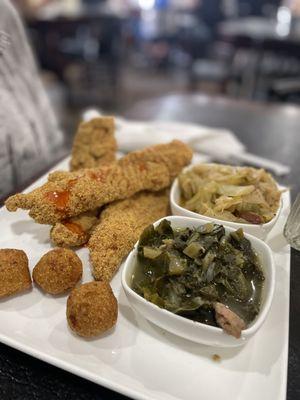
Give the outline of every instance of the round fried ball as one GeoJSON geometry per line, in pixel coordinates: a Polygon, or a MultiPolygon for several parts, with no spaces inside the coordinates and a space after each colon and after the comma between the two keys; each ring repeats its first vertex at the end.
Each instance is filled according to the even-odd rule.
{"type": "Polygon", "coordinates": [[[29,270],[28,265],[28,258],[24,251],[15,249],[0,249],[0,298],[12,295],[26,290],[30,288],[32,284],[29,270]]]}
{"type": "Polygon", "coordinates": [[[102,281],[85,283],[71,292],[67,302],[67,308],[66,312],[68,323],[71,329],[79,335],[85,337],[91,337],[99,335],[110,329],[116,324],[118,313],[118,303],[108,282],[102,281]]]}
{"type": "Polygon", "coordinates": [[[82,262],[75,252],[69,249],[58,248],[45,253],[34,268],[32,274],[34,282],[40,286],[45,292],[54,295],[61,294],[74,287],[81,278],[82,276],[82,262]]]}

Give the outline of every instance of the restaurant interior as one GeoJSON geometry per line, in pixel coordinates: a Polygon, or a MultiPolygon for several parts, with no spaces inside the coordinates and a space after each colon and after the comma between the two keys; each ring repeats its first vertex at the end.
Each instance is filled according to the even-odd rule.
{"type": "Polygon", "coordinates": [[[300,102],[300,67],[299,46],[300,38],[300,1],[260,0],[65,0],[14,0],[22,15],[37,59],[44,84],[61,121],[66,127],[65,131],[72,135],[75,121],[81,110],[93,106],[107,113],[120,113],[142,100],[173,93],[220,95],[236,99],[258,100],[266,102],[300,102]]]}
{"type": "MultiPolygon", "coordinates": [[[[28,81],[41,80],[49,105],[33,98],[40,89],[34,86],[29,100],[19,101],[18,111],[7,119],[11,132],[1,139],[1,120],[10,108],[1,97],[2,56],[10,52],[13,33],[5,34],[10,24],[0,15],[0,95],[2,114],[0,109],[0,200],[3,206],[6,197],[23,190],[69,155],[80,120],[99,114],[116,116],[117,141],[121,151],[125,153],[154,143],[159,134],[156,130],[162,127],[162,136],[178,138],[176,130],[191,131],[187,137],[204,161],[265,168],[273,174],[283,193],[289,192],[291,203],[298,199],[289,230],[285,227],[285,237],[293,236],[290,282],[289,265],[276,275],[276,292],[281,298],[273,300],[280,318],[266,321],[263,339],[257,346],[260,370],[255,370],[254,352],[244,359],[237,349],[219,352],[213,360],[207,350],[197,350],[187,341],[182,346],[177,336],[169,336],[172,350],[180,349],[183,358],[182,375],[192,367],[184,356],[204,359],[219,371],[225,366],[226,372],[237,373],[244,369],[254,379],[251,385],[241,380],[240,388],[224,386],[224,397],[221,388],[216,397],[199,396],[190,389],[175,393],[176,381],[180,382],[180,373],[162,383],[166,371],[160,372],[159,359],[165,362],[164,354],[156,356],[155,364],[145,361],[145,370],[133,358],[131,367],[145,387],[141,389],[128,379],[128,391],[103,379],[103,384],[78,368],[66,367],[70,358],[61,362],[26,351],[31,355],[75,373],[77,377],[20,353],[18,345],[13,343],[14,350],[0,344],[0,400],[48,399],[94,400],[105,399],[122,400],[127,398],[169,400],[221,399],[300,400],[300,267],[300,184],[300,0],[4,0],[17,10],[17,19],[25,30],[28,47],[34,56],[37,77],[27,77],[28,81]],[[48,132],[44,141],[32,135],[30,144],[25,144],[25,134],[13,125],[14,115],[19,118],[23,111],[29,115],[29,131],[48,132]],[[204,133],[206,126],[216,142],[207,143],[204,133]],[[159,125],[160,121],[176,122],[180,125],[159,125]],[[196,132],[204,137],[197,148],[196,132]],[[2,154],[7,144],[8,162],[2,154]],[[12,165],[9,174],[4,171],[10,161],[12,165]],[[142,124],[155,121],[153,127],[142,124]],[[50,107],[54,114],[47,118],[50,107]],[[161,385],[157,389],[154,376],[161,385]],[[133,140],[127,146],[128,137],[133,140]],[[143,140],[136,137],[144,134],[143,140]]],[[[289,205],[285,204],[286,212],[281,231],[269,241],[279,264],[290,257],[290,247],[284,247],[282,233],[288,214],[289,205]]],[[[104,363],[109,370],[119,363],[119,348],[107,352],[103,344],[104,363]]],[[[145,340],[150,356],[152,339],[160,336],[158,329],[150,324],[149,333],[145,340]]],[[[126,329],[136,324],[127,305],[118,311],[128,317],[126,329]]],[[[122,335],[118,338],[125,353],[135,340],[130,335],[124,339],[122,335]]],[[[12,228],[16,235],[24,231],[17,223],[12,228]]],[[[76,357],[88,357],[74,345],[76,357]]],[[[33,237],[43,243],[33,228],[28,228],[33,237]]],[[[26,92],[20,88],[20,93],[14,93],[14,99],[26,92]]],[[[23,71],[21,58],[17,70],[23,71]]],[[[8,84],[8,92],[15,90],[8,84]]],[[[86,346],[94,345],[87,339],[86,346]]],[[[59,296],[54,301],[63,302],[59,296]]],[[[196,385],[194,376],[189,378],[196,385]]],[[[126,376],[124,368],[120,374],[126,376]]],[[[168,333],[162,340],[168,340],[168,333]]]]}

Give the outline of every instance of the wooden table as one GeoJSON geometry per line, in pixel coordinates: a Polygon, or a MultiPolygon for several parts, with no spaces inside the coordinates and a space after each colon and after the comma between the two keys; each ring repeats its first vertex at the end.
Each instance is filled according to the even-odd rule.
{"type": "MultiPolygon", "coordinates": [[[[232,130],[246,145],[249,151],[291,165],[292,173],[282,182],[291,185],[293,196],[300,191],[300,108],[292,106],[273,106],[216,98],[210,98],[202,96],[193,96],[174,95],[142,102],[124,114],[124,116],[137,119],[150,120],[156,119],[186,121],[208,125],[214,127],[224,127],[232,130]]],[[[0,398],[19,400],[43,399],[47,400],[58,399],[78,400],[109,399],[120,400],[126,398],[82,379],[60,370],[0,344],[0,398]]],[[[300,306],[300,253],[292,252],[291,281],[290,339],[289,352],[288,400],[298,400],[300,396],[300,316],[299,312],[300,306]]]]}

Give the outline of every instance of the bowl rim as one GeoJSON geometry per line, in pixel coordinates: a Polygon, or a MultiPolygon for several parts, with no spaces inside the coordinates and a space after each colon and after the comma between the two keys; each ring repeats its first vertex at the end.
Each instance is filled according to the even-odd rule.
{"type": "MultiPolygon", "coordinates": [[[[271,248],[262,240],[248,233],[244,232],[245,237],[252,242],[259,243],[267,257],[270,271],[269,282],[269,290],[265,294],[265,299],[263,307],[254,321],[247,328],[242,331],[241,339],[247,339],[254,335],[264,322],[270,309],[273,300],[275,287],[275,266],[271,248]]],[[[197,326],[200,328],[211,332],[220,333],[224,332],[222,328],[212,326],[196,321],[191,320],[175,314],[152,303],[135,292],[126,281],[127,270],[131,265],[133,260],[137,253],[137,249],[139,241],[137,241],[126,259],[122,272],[121,280],[124,291],[127,292],[136,299],[152,309],[160,312],[168,317],[176,320],[189,326],[197,326]]],[[[171,222],[177,220],[194,222],[199,225],[208,224],[207,220],[197,218],[193,218],[185,216],[176,216],[172,215],[161,218],[152,224],[156,227],[162,220],[166,219],[171,222]]],[[[225,225],[224,227],[226,232],[231,232],[237,229],[225,225]]]]}
{"type": "MultiPolygon", "coordinates": [[[[183,207],[175,200],[175,196],[178,192],[179,196],[181,192],[178,177],[176,177],[172,184],[170,192],[170,204],[175,206],[183,212],[190,215],[191,218],[197,218],[199,216],[208,221],[215,221],[221,224],[230,224],[230,226],[242,227],[255,229],[266,228],[272,227],[277,220],[279,216],[282,209],[282,193],[280,196],[279,205],[275,215],[271,220],[265,223],[261,224],[255,224],[238,222],[218,219],[219,218],[215,218],[186,209],[188,208],[183,207]]],[[[182,172],[185,172],[193,168],[199,164],[199,163],[195,164],[192,164],[184,168],[182,172]]],[[[208,165],[220,165],[215,163],[202,163],[208,165]]],[[[279,189],[280,189],[279,184],[275,181],[279,189]]]]}

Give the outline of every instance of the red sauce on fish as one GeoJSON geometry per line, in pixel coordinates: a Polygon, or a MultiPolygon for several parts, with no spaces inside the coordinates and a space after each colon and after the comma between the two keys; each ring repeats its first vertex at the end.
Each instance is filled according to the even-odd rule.
{"type": "Polygon", "coordinates": [[[76,234],[81,235],[85,233],[81,226],[78,224],[74,222],[68,221],[66,221],[62,223],[72,232],[76,234]]]}
{"type": "Polygon", "coordinates": [[[46,196],[47,199],[55,205],[58,211],[65,211],[67,205],[69,200],[70,194],[71,193],[67,190],[63,190],[65,191],[55,191],[47,192],[45,196],[46,196]]]}

